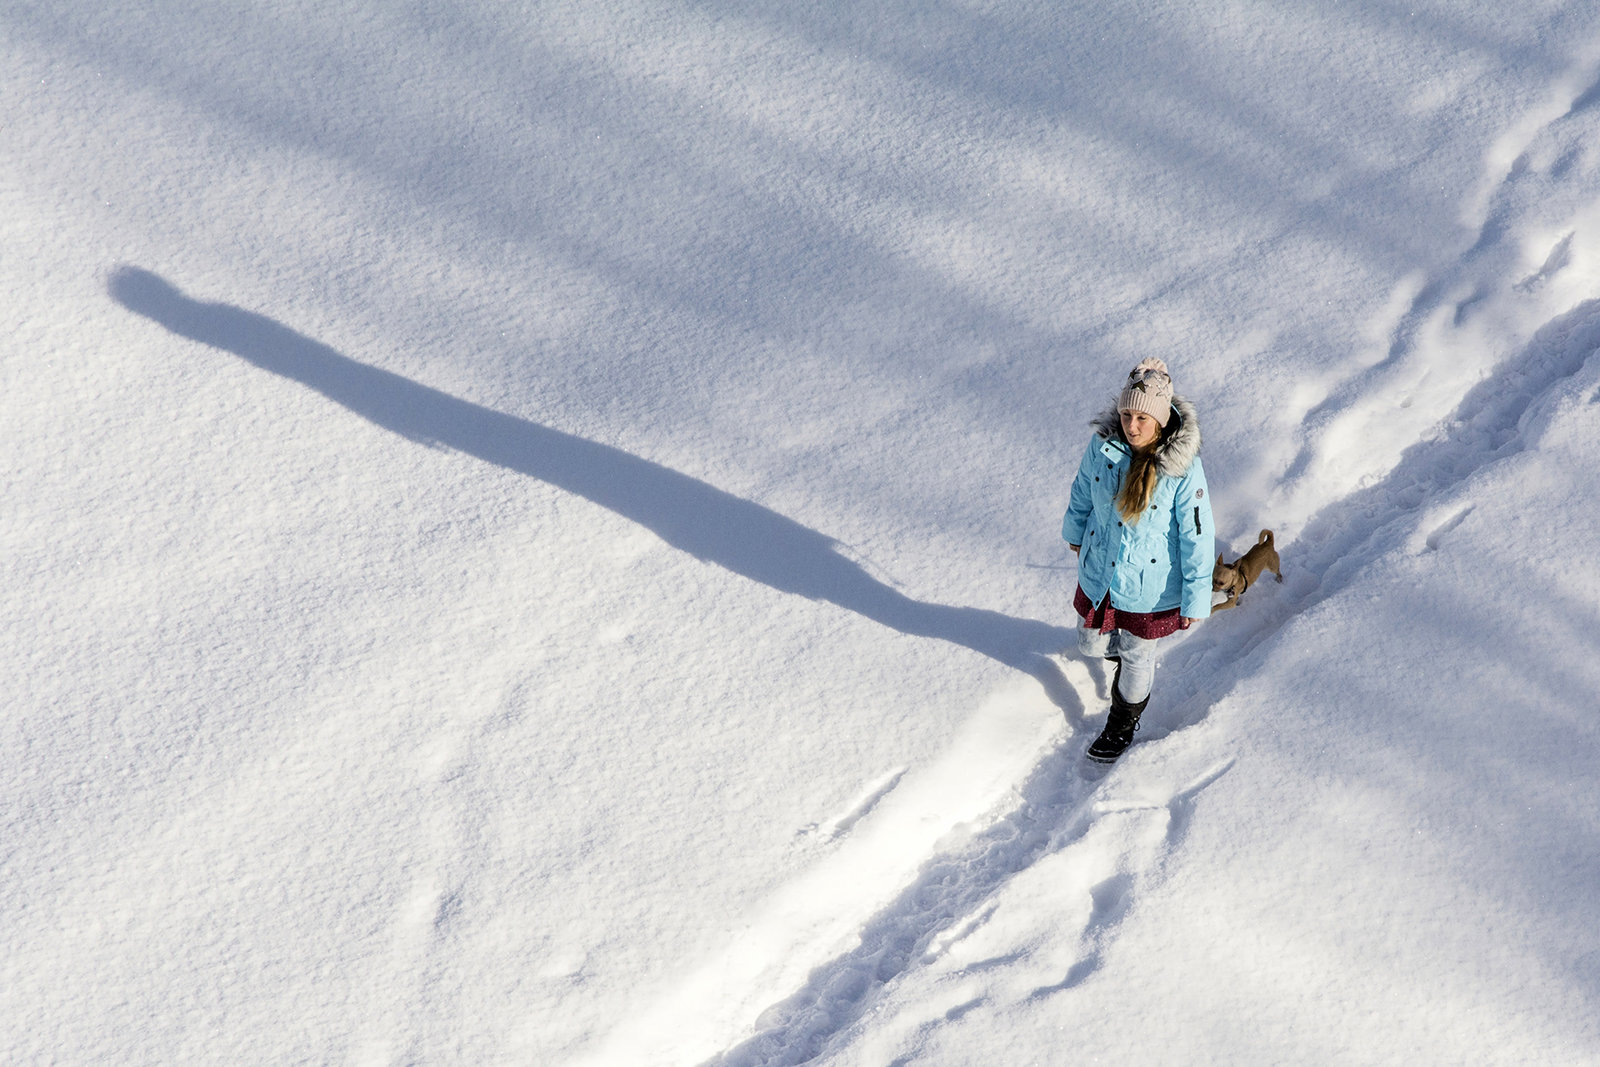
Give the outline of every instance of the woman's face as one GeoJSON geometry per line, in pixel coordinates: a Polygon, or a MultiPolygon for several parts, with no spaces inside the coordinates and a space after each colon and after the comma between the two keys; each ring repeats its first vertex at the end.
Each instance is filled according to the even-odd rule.
{"type": "Polygon", "coordinates": [[[1143,412],[1125,410],[1120,413],[1121,423],[1124,435],[1129,443],[1136,449],[1142,449],[1154,443],[1159,436],[1160,426],[1153,417],[1143,412]]]}

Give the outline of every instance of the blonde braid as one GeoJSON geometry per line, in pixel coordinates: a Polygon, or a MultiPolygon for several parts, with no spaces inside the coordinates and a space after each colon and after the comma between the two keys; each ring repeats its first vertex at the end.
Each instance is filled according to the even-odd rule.
{"type": "Polygon", "coordinates": [[[1160,480],[1160,466],[1157,455],[1160,446],[1166,439],[1169,429],[1168,425],[1158,425],[1157,438],[1145,449],[1134,449],[1127,475],[1116,499],[1118,510],[1124,521],[1131,525],[1136,524],[1150,505],[1160,480]]]}
{"type": "Polygon", "coordinates": [[[1159,464],[1152,448],[1134,453],[1126,478],[1116,500],[1119,512],[1126,523],[1133,525],[1137,523],[1153,498],[1160,478],[1159,464]]]}

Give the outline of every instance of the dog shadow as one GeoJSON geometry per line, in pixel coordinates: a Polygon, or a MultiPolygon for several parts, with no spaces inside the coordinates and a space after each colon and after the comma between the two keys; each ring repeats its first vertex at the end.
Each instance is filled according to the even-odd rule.
{"type": "Polygon", "coordinates": [[[177,335],[231,353],[264,370],[298,382],[356,414],[409,440],[455,450],[583,497],[647,529],[672,546],[696,558],[782,592],[832,604],[908,636],[940,640],[976,652],[1037,679],[1054,702],[1072,716],[1081,702],[1049,656],[1066,648],[1073,634],[1065,628],[977,608],[942,605],[915,600],[878,580],[840,552],[838,542],[772,510],[625,451],[462,400],[393,373],[358,362],[263,315],[225,304],[198,302],[149,270],[126,266],[114,271],[107,289],[117,303],[177,335]]]}

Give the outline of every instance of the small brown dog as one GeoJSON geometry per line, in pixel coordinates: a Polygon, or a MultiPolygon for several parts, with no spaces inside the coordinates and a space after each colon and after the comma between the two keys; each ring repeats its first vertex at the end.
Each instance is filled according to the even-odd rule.
{"type": "Polygon", "coordinates": [[[1263,529],[1256,543],[1233,565],[1226,564],[1220,553],[1213,574],[1213,592],[1226,592],[1228,599],[1212,608],[1213,612],[1236,606],[1239,599],[1264,570],[1271,569],[1279,583],[1283,581],[1278,554],[1275,550],[1272,531],[1263,529]]]}

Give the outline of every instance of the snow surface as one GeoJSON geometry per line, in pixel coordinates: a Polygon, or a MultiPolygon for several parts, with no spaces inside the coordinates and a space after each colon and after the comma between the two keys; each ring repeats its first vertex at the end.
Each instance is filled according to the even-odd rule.
{"type": "Polygon", "coordinates": [[[0,1058],[9,1063],[687,1064],[1600,1063],[1600,536],[1600,7],[1568,2],[944,2],[301,0],[14,0],[0,8],[4,467],[0,881],[0,1058]],[[1134,361],[1160,354],[1201,411],[1221,539],[1233,555],[1273,527],[1287,579],[1169,643],[1140,742],[1106,773],[1081,759],[1106,706],[1104,673],[1069,656],[1074,565],[1057,532],[1089,419],[1134,361]]]}

